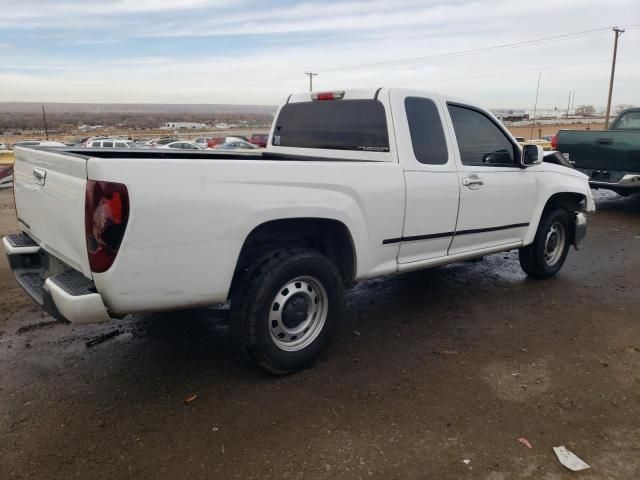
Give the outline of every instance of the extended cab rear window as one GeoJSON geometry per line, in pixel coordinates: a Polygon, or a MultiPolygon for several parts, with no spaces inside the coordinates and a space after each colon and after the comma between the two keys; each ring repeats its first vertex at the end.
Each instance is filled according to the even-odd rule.
{"type": "Polygon", "coordinates": [[[273,146],[342,150],[389,152],[389,142],[384,105],[377,100],[326,100],[287,104],[282,108],[278,117],[272,142],[273,146]]]}
{"type": "Polygon", "coordinates": [[[621,115],[611,127],[612,130],[640,130],[640,110],[626,112],[621,115]]]}

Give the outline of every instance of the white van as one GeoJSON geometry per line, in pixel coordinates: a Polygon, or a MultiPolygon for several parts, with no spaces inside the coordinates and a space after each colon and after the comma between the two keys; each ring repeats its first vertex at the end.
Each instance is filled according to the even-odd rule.
{"type": "Polygon", "coordinates": [[[136,148],[135,142],[131,141],[122,139],[112,138],[104,138],[91,141],[87,146],[94,148],[136,148]]]}

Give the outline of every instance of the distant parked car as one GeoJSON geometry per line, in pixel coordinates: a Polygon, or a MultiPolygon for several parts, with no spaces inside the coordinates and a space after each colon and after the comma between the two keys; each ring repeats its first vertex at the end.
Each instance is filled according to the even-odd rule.
{"type": "Polygon", "coordinates": [[[255,149],[259,148],[258,146],[248,142],[241,140],[235,140],[237,141],[227,142],[216,146],[215,149],[225,150],[248,149],[255,149]]]}
{"type": "Polygon", "coordinates": [[[207,148],[206,146],[195,144],[197,143],[180,140],[182,141],[177,141],[169,143],[165,145],[161,145],[156,148],[169,149],[195,150],[202,150],[207,148]]]}
{"type": "Polygon", "coordinates": [[[5,188],[11,186],[13,183],[13,165],[5,165],[7,166],[0,165],[0,188],[5,188]]]}
{"type": "Polygon", "coordinates": [[[14,144],[14,147],[67,147],[67,145],[63,143],[54,141],[47,141],[33,140],[31,141],[25,141],[14,144]]]}
{"type": "Polygon", "coordinates": [[[528,140],[523,137],[514,137],[518,142],[518,144],[522,147],[527,144],[538,145],[542,147],[544,151],[548,151],[552,150],[550,142],[544,139],[532,139],[528,140]]]}
{"type": "Polygon", "coordinates": [[[211,139],[211,137],[197,137],[197,138],[193,140],[193,143],[206,148],[208,145],[208,143],[211,139]]]}
{"type": "Polygon", "coordinates": [[[244,137],[236,136],[227,136],[223,137],[213,137],[209,139],[208,144],[208,148],[214,148],[219,145],[226,143],[238,141],[243,141],[247,142],[249,140],[244,137]]]}
{"type": "Polygon", "coordinates": [[[260,147],[266,148],[269,135],[270,134],[263,133],[259,133],[257,134],[252,134],[249,139],[249,142],[260,147]]]}
{"type": "Polygon", "coordinates": [[[0,143],[0,150],[7,150],[8,148],[8,146],[4,143],[0,143]]]}
{"type": "Polygon", "coordinates": [[[145,145],[147,147],[154,148],[174,142],[183,140],[181,138],[174,136],[169,136],[167,137],[154,138],[154,139],[148,141],[145,145]]]}
{"type": "Polygon", "coordinates": [[[131,141],[114,138],[103,138],[105,139],[96,140],[92,141],[89,146],[92,148],[136,148],[135,143],[131,141]]]}

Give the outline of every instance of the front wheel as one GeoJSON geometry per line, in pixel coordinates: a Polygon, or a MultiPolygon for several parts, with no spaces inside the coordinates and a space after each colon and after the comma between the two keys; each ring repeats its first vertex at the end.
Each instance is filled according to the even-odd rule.
{"type": "Polygon", "coordinates": [[[571,220],[570,213],[561,208],[555,208],[544,213],[537,230],[533,243],[520,249],[519,254],[520,264],[523,270],[530,276],[536,278],[548,278],[554,276],[562,267],[568,254],[570,243],[570,230],[571,220]]]}
{"type": "Polygon", "coordinates": [[[343,283],[339,272],[331,261],[316,251],[308,249],[274,251],[258,260],[250,276],[240,288],[239,293],[232,299],[231,326],[234,340],[244,357],[271,373],[284,374],[304,368],[314,361],[329,343],[335,332],[341,315],[344,292],[343,283]]]}

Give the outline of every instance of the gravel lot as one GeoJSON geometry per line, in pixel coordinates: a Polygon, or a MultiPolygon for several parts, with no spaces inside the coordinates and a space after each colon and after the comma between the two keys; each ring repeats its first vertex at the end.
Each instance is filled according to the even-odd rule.
{"type": "MultiPolygon", "coordinates": [[[[314,368],[285,378],[271,378],[238,362],[228,341],[225,310],[212,308],[172,314],[136,316],[100,325],[78,326],[57,323],[32,304],[12,279],[4,256],[0,260],[0,478],[102,478],[313,479],[317,478],[452,479],[632,479],[640,475],[640,197],[623,198],[610,193],[598,192],[598,213],[591,215],[587,241],[582,251],[572,251],[559,277],[546,281],[528,280],[519,268],[516,252],[490,256],[483,260],[361,283],[349,294],[347,313],[336,343],[314,368]],[[593,467],[576,475],[560,465],[551,449],[564,444],[593,467]],[[121,334],[89,349],[84,341],[117,328],[121,334]],[[517,441],[521,437],[529,439],[532,450],[517,441]],[[194,393],[198,397],[187,405],[183,401],[194,393]]],[[[17,230],[10,190],[0,191],[0,235],[17,230]]]]}

